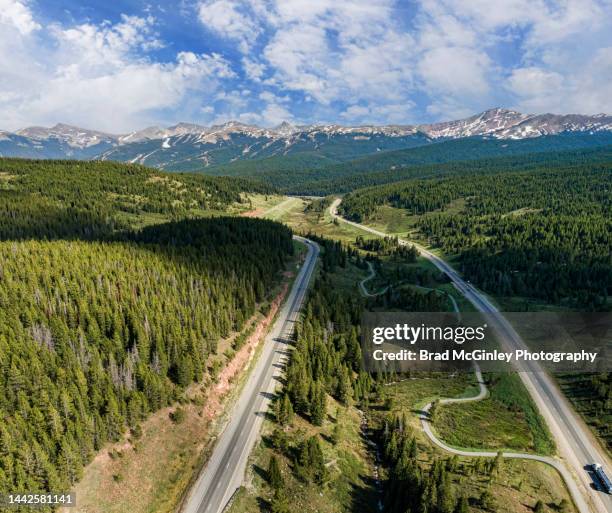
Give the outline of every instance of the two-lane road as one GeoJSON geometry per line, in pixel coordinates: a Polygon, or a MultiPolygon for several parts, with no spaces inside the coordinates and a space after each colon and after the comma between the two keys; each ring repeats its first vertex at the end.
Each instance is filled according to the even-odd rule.
{"type": "MultiPolygon", "coordinates": [[[[555,439],[560,454],[571,473],[574,482],[567,483],[573,499],[580,513],[612,513],[612,496],[593,490],[591,477],[584,467],[595,462],[602,463],[610,470],[609,460],[604,450],[594,440],[588,428],[575,412],[544,369],[536,362],[530,362],[520,367],[519,375],[547,423],[555,439]]],[[[507,320],[483,293],[461,278],[453,268],[439,257],[421,246],[410,241],[399,239],[399,243],[405,245],[414,245],[422,256],[426,258],[442,272],[448,276],[454,285],[473,305],[479,311],[490,315],[488,321],[500,336],[501,344],[510,351],[527,348],[520,336],[507,320]]],[[[330,214],[336,219],[381,237],[389,236],[389,234],[361,224],[347,220],[336,213],[341,200],[337,198],[330,207],[330,214]]]]}
{"type": "Polygon", "coordinates": [[[229,421],[218,441],[208,462],[193,487],[182,509],[183,513],[221,513],[235,492],[241,485],[245,472],[248,457],[258,437],[261,426],[276,386],[276,378],[280,373],[287,349],[287,341],[292,335],[296,321],[314,270],[319,252],[318,244],[295,235],[294,238],[306,244],[308,252],[287,299],[279,312],[278,317],[266,339],[260,356],[231,413],[229,421]]]}

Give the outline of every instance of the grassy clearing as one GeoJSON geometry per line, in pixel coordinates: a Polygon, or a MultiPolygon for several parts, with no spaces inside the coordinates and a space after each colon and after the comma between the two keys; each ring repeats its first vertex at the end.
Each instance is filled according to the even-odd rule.
{"type": "MultiPolygon", "coordinates": [[[[386,205],[382,205],[376,211],[367,221],[367,225],[391,235],[405,236],[418,239],[421,238],[416,227],[416,223],[423,217],[434,215],[443,211],[437,210],[420,215],[412,215],[407,210],[386,205]]],[[[448,213],[459,213],[463,211],[465,207],[465,199],[461,198],[452,202],[443,212],[448,213]]]]}
{"type": "Polygon", "coordinates": [[[243,194],[243,210],[248,211],[252,211],[263,212],[274,207],[285,200],[286,196],[271,194],[268,195],[252,193],[243,194]]]}
{"type": "Polygon", "coordinates": [[[390,384],[384,386],[384,395],[391,398],[393,406],[390,410],[398,412],[410,412],[415,414],[411,416],[414,426],[418,428],[418,419],[417,414],[425,404],[440,397],[462,397],[468,388],[475,387],[476,383],[472,374],[461,374],[456,377],[441,374],[439,375],[417,377],[390,384]]]}
{"type": "Polygon", "coordinates": [[[503,312],[521,312],[525,311],[536,312],[552,312],[569,311],[571,310],[560,305],[553,305],[540,300],[526,297],[514,296],[515,297],[501,296],[495,296],[495,302],[503,312]]]}
{"type": "Polygon", "coordinates": [[[496,376],[490,376],[490,397],[479,402],[450,404],[441,407],[435,421],[435,427],[441,438],[452,446],[464,448],[502,450],[548,454],[554,453],[554,443],[544,421],[537,411],[535,406],[516,374],[503,374],[496,376]]]}
{"type": "Polygon", "coordinates": [[[275,455],[278,459],[285,486],[286,495],[290,498],[291,511],[307,513],[332,513],[355,512],[367,513],[376,511],[374,494],[371,486],[372,464],[370,455],[361,434],[361,416],[355,408],[343,406],[328,397],[329,410],[331,414],[321,427],[315,427],[302,418],[296,417],[292,425],[284,430],[289,448],[283,451],[274,448],[272,444],[273,432],[276,424],[268,419],[264,423],[261,441],[253,452],[249,462],[246,482],[227,513],[255,513],[261,511],[267,511],[273,494],[267,480],[267,469],[271,456],[275,455]],[[293,464],[290,454],[303,441],[312,435],[319,435],[329,476],[325,484],[320,486],[303,482],[296,478],[292,470],[293,464]],[[334,429],[339,429],[342,434],[341,441],[334,445],[333,438],[334,429]]]}
{"type": "MultiPolygon", "coordinates": [[[[262,213],[271,208],[273,208],[287,199],[285,196],[256,194],[243,194],[242,203],[235,203],[228,206],[227,210],[220,210],[193,208],[188,213],[188,217],[203,218],[243,214],[252,211],[262,213]]],[[[117,218],[121,221],[127,222],[135,229],[143,228],[147,226],[169,222],[173,220],[172,215],[146,212],[132,213],[121,211],[117,213],[117,218]]],[[[139,198],[132,198],[132,201],[137,201],[139,198]]]]}
{"type": "Polygon", "coordinates": [[[497,401],[487,399],[482,401],[466,404],[460,404],[446,405],[441,409],[435,424],[436,430],[442,440],[454,447],[494,450],[511,450],[528,452],[533,449],[533,440],[523,414],[517,414],[504,407],[504,405],[497,401]]]}
{"type": "MultiPolygon", "coordinates": [[[[542,463],[523,460],[503,460],[499,471],[491,473],[486,467],[491,460],[484,458],[453,457],[454,469],[451,476],[456,496],[464,495],[468,498],[471,512],[485,512],[479,501],[481,494],[487,489],[495,499],[495,510],[499,513],[518,513],[531,512],[538,500],[542,500],[550,512],[561,511],[559,505],[565,500],[566,507],[565,512],[572,513],[576,511],[562,480],[555,470],[542,463]]],[[[418,412],[423,405],[438,397],[459,397],[472,396],[477,393],[476,384],[472,375],[464,374],[455,377],[443,376],[407,380],[385,386],[380,402],[373,404],[367,414],[370,427],[374,430],[380,430],[385,416],[391,411],[398,413],[407,412],[410,428],[417,440],[419,464],[425,469],[429,468],[435,459],[451,460],[452,456],[432,444],[422,431],[418,417],[414,412],[418,412]],[[385,408],[390,404],[391,410],[385,408]]],[[[471,410],[466,416],[467,422],[474,422],[471,410]]],[[[441,415],[448,408],[440,408],[441,415]]],[[[492,424],[490,416],[486,423],[492,424]]],[[[440,422],[435,426],[439,429],[440,422]]],[[[474,406],[479,403],[470,403],[474,406]]]]}
{"type": "Polygon", "coordinates": [[[264,212],[263,217],[277,221],[282,220],[288,216],[294,211],[304,210],[303,209],[306,203],[301,198],[293,197],[286,197],[284,200],[269,208],[264,212]]]}
{"type": "MultiPolygon", "coordinates": [[[[339,290],[343,290],[350,294],[359,294],[359,282],[366,278],[369,274],[368,270],[361,269],[352,264],[349,263],[342,271],[335,276],[334,283],[339,290]]],[[[367,281],[366,286],[367,290],[372,290],[371,285],[372,281],[367,281]]]]}
{"type": "Polygon", "coordinates": [[[331,239],[338,240],[347,243],[353,243],[358,235],[364,236],[366,238],[377,238],[377,237],[350,225],[336,221],[332,218],[327,208],[323,212],[311,211],[307,211],[306,207],[310,204],[311,200],[299,198],[293,198],[293,201],[284,206],[274,218],[275,220],[286,224],[298,233],[306,233],[311,232],[331,239]]]}
{"type": "Polygon", "coordinates": [[[454,285],[450,283],[439,285],[438,289],[443,291],[452,296],[455,300],[461,312],[475,312],[476,310],[472,303],[467,300],[464,295],[459,292],[454,285]]]}
{"type": "Polygon", "coordinates": [[[368,221],[368,225],[391,235],[396,235],[401,237],[406,236],[413,231],[416,217],[411,215],[405,210],[384,205],[380,207],[372,217],[368,221]]]}
{"type": "MultiPolygon", "coordinates": [[[[135,230],[140,229],[148,226],[170,222],[174,219],[169,215],[149,212],[134,214],[126,212],[118,212],[116,217],[120,220],[128,222],[135,230]]],[[[203,218],[225,216],[231,215],[243,208],[237,204],[229,207],[227,211],[206,209],[192,209],[188,215],[193,218],[203,218]]]]}

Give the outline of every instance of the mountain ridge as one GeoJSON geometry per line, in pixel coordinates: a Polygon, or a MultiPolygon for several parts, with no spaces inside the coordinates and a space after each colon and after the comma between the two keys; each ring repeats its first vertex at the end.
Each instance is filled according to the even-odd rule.
{"type": "Polygon", "coordinates": [[[183,122],[167,127],[152,126],[125,134],[114,134],[96,130],[86,129],[63,123],[58,123],[52,127],[32,126],[13,131],[0,130],[0,133],[10,133],[38,139],[67,137],[89,134],[100,139],[110,139],[134,142],[144,139],[158,139],[187,134],[218,134],[238,132],[254,133],[271,137],[288,137],[296,133],[319,131],[330,133],[364,133],[380,131],[388,135],[411,135],[417,132],[421,132],[433,138],[450,137],[464,137],[476,135],[491,135],[501,138],[512,138],[514,128],[520,126],[523,137],[530,137],[563,131],[612,130],[612,115],[601,113],[593,115],[575,114],[525,114],[517,111],[496,107],[466,118],[426,124],[351,125],[329,124],[295,125],[285,121],[274,127],[263,127],[234,120],[208,126],[194,123],[183,122]],[[547,128],[540,132],[531,125],[547,128]],[[524,126],[531,121],[530,130],[524,126]]]}
{"type": "Polygon", "coordinates": [[[612,115],[550,114],[524,114],[510,109],[494,108],[463,119],[428,124],[408,125],[371,125],[347,126],[336,124],[294,125],[286,121],[274,127],[261,127],[234,121],[210,126],[181,122],[168,127],[152,126],[125,134],[113,134],[60,123],[48,128],[37,126],[27,127],[14,132],[0,131],[0,156],[18,157],[116,160],[137,163],[170,170],[193,170],[229,164],[241,160],[255,160],[293,155],[303,156],[306,161],[320,162],[321,158],[341,162],[373,154],[425,145],[444,140],[477,137],[499,140],[520,140],[567,133],[585,133],[612,132],[612,115]]]}

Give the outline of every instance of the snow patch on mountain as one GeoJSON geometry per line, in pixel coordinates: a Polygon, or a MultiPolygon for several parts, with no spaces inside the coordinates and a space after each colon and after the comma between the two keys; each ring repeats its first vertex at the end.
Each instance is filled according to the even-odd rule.
{"type": "Polygon", "coordinates": [[[135,162],[162,168],[169,168],[185,162],[200,162],[207,167],[242,159],[262,158],[308,152],[333,158],[355,157],[377,152],[408,148],[438,140],[480,137],[508,140],[524,139],[570,132],[582,132],[592,134],[599,132],[612,132],[612,116],[606,114],[586,115],[525,114],[509,109],[495,108],[461,120],[419,125],[345,126],[334,124],[297,125],[287,122],[268,128],[232,121],[207,127],[192,123],[180,123],[167,127],[152,126],[126,134],[112,134],[59,123],[51,128],[36,126],[25,128],[14,132],[0,131],[0,150],[3,155],[34,158],[70,158],[112,160],[135,162]]]}
{"type": "MultiPolygon", "coordinates": [[[[400,137],[422,134],[434,139],[445,138],[460,138],[474,136],[489,136],[501,139],[517,139],[557,134],[563,132],[612,130],[612,116],[606,114],[584,115],[525,114],[507,109],[495,108],[461,120],[419,125],[354,126],[330,125],[304,125],[298,126],[285,122],[273,128],[264,128],[233,121],[208,127],[190,123],[181,123],[165,128],[154,126],[127,134],[119,135],[84,129],[60,123],[50,128],[34,126],[19,130],[15,134],[38,141],[54,138],[76,148],[84,148],[105,142],[122,145],[151,140],[163,140],[162,146],[167,149],[171,138],[183,136],[193,136],[193,143],[216,144],[220,141],[226,141],[236,134],[258,139],[283,140],[289,145],[305,138],[314,140],[319,136],[353,136],[353,140],[366,140],[373,136],[400,137]]],[[[5,138],[9,132],[3,132],[5,138]]]]}
{"type": "Polygon", "coordinates": [[[72,147],[77,148],[85,148],[103,143],[116,142],[117,136],[98,131],[85,129],[65,124],[59,123],[50,128],[35,126],[22,129],[15,132],[18,135],[37,141],[42,141],[50,139],[56,139],[67,144],[72,147]]]}

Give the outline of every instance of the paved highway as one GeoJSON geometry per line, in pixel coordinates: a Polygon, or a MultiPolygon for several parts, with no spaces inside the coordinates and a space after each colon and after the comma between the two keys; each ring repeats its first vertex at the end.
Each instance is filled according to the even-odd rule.
{"type": "Polygon", "coordinates": [[[308,249],[305,261],[297,276],[287,299],[279,312],[278,317],[265,341],[263,350],[230,416],[230,420],[221,435],[206,466],[198,478],[184,504],[183,513],[220,513],[243,481],[248,457],[258,437],[260,428],[276,386],[276,379],[281,372],[283,362],[287,351],[286,342],[291,336],[315,266],[320,249],[316,243],[298,236],[293,237],[306,244],[308,249]]]}
{"type": "MultiPolygon", "coordinates": [[[[606,453],[593,438],[588,428],[575,412],[549,376],[537,362],[529,362],[521,365],[519,375],[547,423],[555,439],[559,454],[564,462],[562,475],[565,479],[573,499],[580,513],[612,513],[612,496],[594,490],[591,476],[585,467],[595,462],[602,463],[608,471],[612,470],[606,453]]],[[[442,272],[447,275],[454,285],[474,306],[477,310],[489,315],[488,322],[500,336],[500,341],[504,349],[511,351],[527,348],[521,338],[511,325],[486,296],[460,277],[456,271],[442,259],[421,246],[399,238],[400,244],[410,244],[415,246],[422,256],[426,258],[442,272]]],[[[389,235],[370,227],[347,220],[336,213],[341,200],[337,198],[330,207],[330,214],[338,220],[379,236],[384,237],[389,235]]]]}

